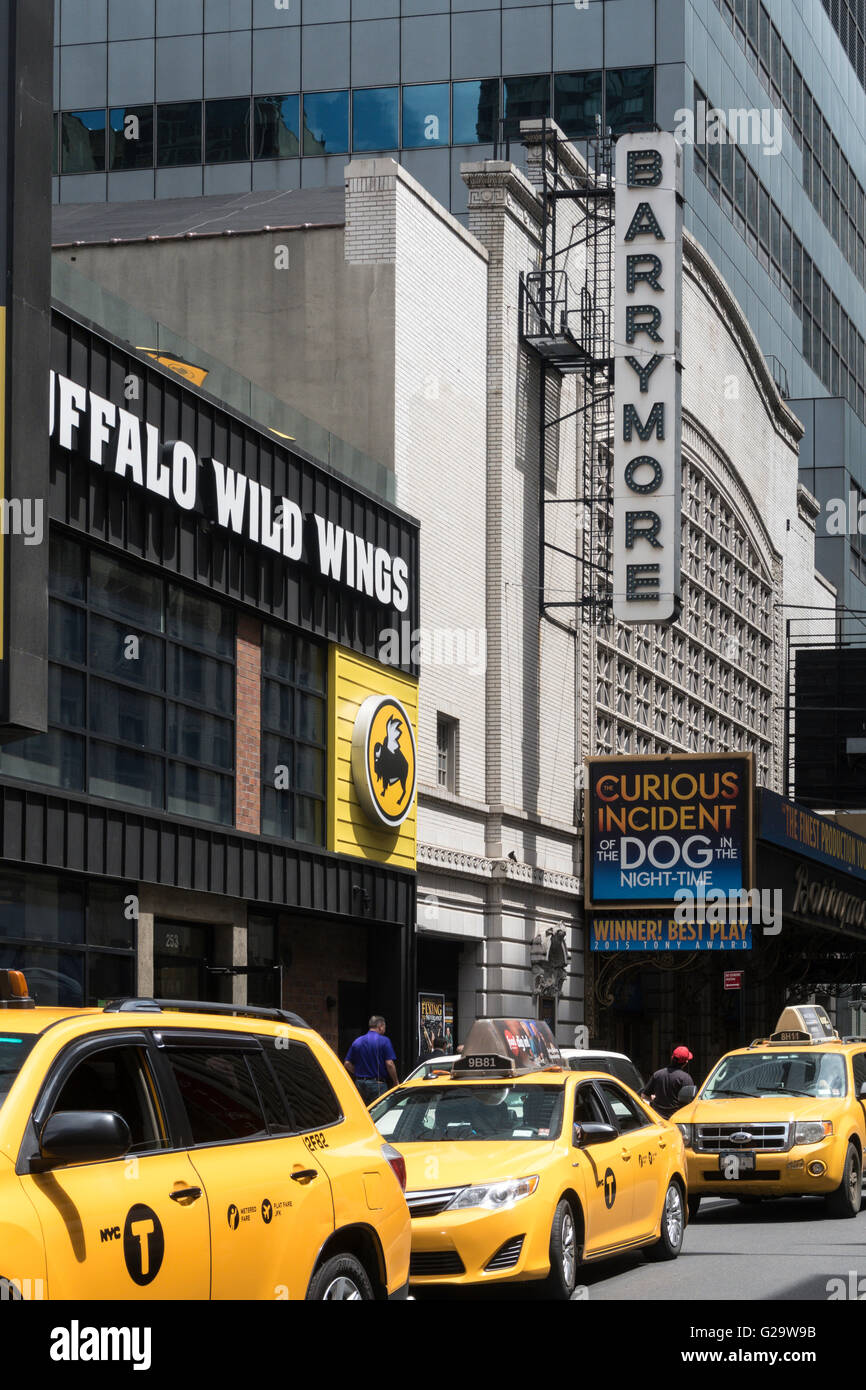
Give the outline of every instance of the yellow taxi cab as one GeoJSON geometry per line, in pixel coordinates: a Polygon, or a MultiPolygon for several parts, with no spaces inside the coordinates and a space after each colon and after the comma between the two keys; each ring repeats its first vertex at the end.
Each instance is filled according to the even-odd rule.
{"type": "Polygon", "coordinates": [[[724,1056],[699,1089],[684,1086],[679,1099],[686,1102],[672,1117],[683,1133],[687,1153],[690,1213],[695,1216],[702,1196],[733,1196],[744,1202],[794,1195],[823,1195],[830,1216],[850,1219],[860,1212],[863,1157],[866,1146],[866,1039],[840,1040],[821,1006],[805,1005],[783,1011],[774,1034],[724,1056]]]}
{"type": "Polygon", "coordinates": [[[673,1259],[680,1253],[687,1217],[683,1139],[676,1126],[660,1118],[631,1089],[607,1073],[575,1072],[565,1067],[548,1025],[531,1020],[496,1019],[474,1023],[462,1055],[449,1072],[405,1083],[374,1102],[370,1110],[382,1136],[403,1154],[407,1169],[407,1200],[412,1217],[411,1285],[454,1286],[545,1280],[551,1297],[568,1298],[574,1292],[579,1264],[641,1247],[654,1259],[673,1259]]]}
{"type": "Polygon", "coordinates": [[[296,1015],[277,1010],[144,999],[114,1001],[102,1010],[35,1007],[20,971],[0,970],[0,1286],[3,1298],[98,1299],[242,1299],[383,1300],[407,1297],[411,1222],[403,1194],[405,1171],[402,1159],[378,1134],[355,1087],[326,1043],[296,1015]]]}

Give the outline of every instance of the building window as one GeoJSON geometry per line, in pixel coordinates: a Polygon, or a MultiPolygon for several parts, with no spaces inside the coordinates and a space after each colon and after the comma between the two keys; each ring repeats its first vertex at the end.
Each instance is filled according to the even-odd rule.
{"type": "Polygon", "coordinates": [[[249,98],[222,100],[208,100],[205,105],[206,120],[205,131],[205,162],[211,163],[248,161],[251,157],[250,128],[251,107],[249,98]]]}
{"type": "Polygon", "coordinates": [[[112,171],[153,167],[154,158],[154,115],[152,106],[112,108],[109,113],[109,167],[112,171]]]}
{"type": "Polygon", "coordinates": [[[596,134],[597,122],[602,118],[602,70],[554,75],[554,118],[569,139],[588,139],[596,134]]]}
{"type": "Polygon", "coordinates": [[[177,167],[202,164],[202,102],[161,104],[157,109],[157,162],[160,167],[177,167]]]}
{"type": "Polygon", "coordinates": [[[449,100],[450,96],[450,86],[447,82],[403,87],[403,147],[408,148],[419,148],[431,146],[445,146],[449,145],[450,129],[449,100]]]}
{"type": "Polygon", "coordinates": [[[48,784],[171,814],[229,825],[233,823],[234,718],[234,618],[230,610],[149,573],[56,536],[51,541],[49,625],[49,732],[9,744],[0,754],[0,771],[7,776],[48,784]]]}
{"type": "Polygon", "coordinates": [[[127,904],[132,888],[122,884],[88,884],[65,880],[55,875],[4,870],[0,875],[0,968],[24,971],[31,995],[39,1005],[67,1007],[100,1006],[112,998],[134,995],[135,919],[127,914],[127,904]]]}
{"type": "Polygon", "coordinates": [[[512,139],[520,139],[520,122],[524,120],[539,119],[550,115],[550,77],[546,75],[521,77],[506,77],[503,82],[504,104],[504,135],[512,139]]]}
{"type": "Polygon", "coordinates": [[[349,91],[335,91],[306,94],[303,101],[304,126],[303,149],[304,155],[320,155],[348,153],[349,116],[349,91]]]}
{"type": "Polygon", "coordinates": [[[654,67],[637,67],[624,69],[606,70],[606,103],[605,122],[615,136],[628,131],[651,128],[654,120],[654,67]]]}
{"type": "Polygon", "coordinates": [[[106,111],[100,110],[62,113],[62,128],[61,173],[66,174],[75,174],[104,171],[106,166],[106,111]]]}
{"type": "Polygon", "coordinates": [[[352,119],[353,137],[353,151],[358,152],[394,149],[399,145],[398,117],[399,91],[397,87],[356,90],[353,94],[352,119]]]}
{"type": "Polygon", "coordinates": [[[276,159],[298,157],[300,150],[300,138],[299,95],[256,97],[254,103],[254,155],[256,159],[276,159]]]}
{"type": "Polygon", "coordinates": [[[456,795],[458,788],[458,721],[441,714],[437,714],[437,782],[438,786],[456,795]]]}
{"type": "Polygon", "coordinates": [[[326,776],[326,648],[288,631],[268,625],[263,628],[262,670],[262,834],[323,846],[325,835],[326,776]]]}
{"type": "Polygon", "coordinates": [[[459,82],[453,84],[452,99],[452,139],[454,145],[492,143],[496,136],[499,117],[499,79],[487,79],[479,81],[459,82]]]}

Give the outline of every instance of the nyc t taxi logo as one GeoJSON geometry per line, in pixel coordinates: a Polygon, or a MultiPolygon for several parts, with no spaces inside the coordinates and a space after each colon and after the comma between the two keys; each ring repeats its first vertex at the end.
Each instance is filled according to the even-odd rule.
{"type": "Polygon", "coordinates": [[[355,789],[365,813],[375,822],[392,829],[399,827],[405,820],[413,806],[416,777],[416,746],[411,717],[397,697],[373,695],[365,700],[359,709],[352,735],[352,772],[355,789]]]}

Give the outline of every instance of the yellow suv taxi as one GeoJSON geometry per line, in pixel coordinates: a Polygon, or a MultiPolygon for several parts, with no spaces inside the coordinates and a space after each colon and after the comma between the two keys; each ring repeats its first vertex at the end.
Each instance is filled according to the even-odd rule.
{"type": "Polygon", "coordinates": [[[548,1025],[531,1020],[480,1020],[472,1028],[462,1055],[450,1071],[402,1084],[372,1104],[371,1112],[380,1132],[406,1158],[407,1200],[412,1217],[411,1285],[453,1286],[546,1280],[549,1296],[568,1299],[575,1289],[579,1264],[643,1246],[651,1258],[674,1259],[681,1249],[686,1221],[686,1180],[683,1141],[677,1126],[660,1118],[625,1085],[607,1073],[573,1072],[564,1064],[548,1025]]]}
{"type": "Polygon", "coordinates": [[[774,1034],[723,1056],[699,1090],[684,1087],[679,1099],[688,1102],[672,1117],[684,1136],[688,1166],[690,1214],[695,1216],[702,1196],[733,1196],[744,1202],[793,1195],[823,1195],[829,1215],[849,1219],[860,1212],[864,1148],[866,1144],[866,1039],[839,1040],[824,1010],[815,1005],[786,1009],[774,1034]]]}
{"type": "Polygon", "coordinates": [[[67,1299],[388,1299],[408,1296],[410,1220],[403,1193],[405,1170],[402,1159],[378,1134],[354,1085],[327,1044],[296,1015],[276,1010],[154,1000],[115,1001],[102,1010],[35,1007],[20,971],[0,971],[0,1277],[4,1297],[67,1299]]]}

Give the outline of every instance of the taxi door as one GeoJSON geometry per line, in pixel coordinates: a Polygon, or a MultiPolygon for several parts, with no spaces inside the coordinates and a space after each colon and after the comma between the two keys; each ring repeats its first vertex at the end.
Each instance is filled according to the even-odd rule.
{"type": "MultiPolygon", "coordinates": [[[[632,1232],[633,1193],[630,1159],[621,1138],[573,1149],[573,1167],[582,1177],[586,1225],[584,1249],[587,1256],[597,1255],[610,1248],[628,1241],[632,1232]]],[[[591,1080],[576,1084],[573,1116],[575,1124],[596,1123],[610,1124],[610,1120],[591,1080]]]]}
{"type": "Polygon", "coordinates": [[[614,1121],[620,1131],[624,1156],[628,1152],[628,1163],[633,1195],[632,1223],[635,1238],[640,1238],[652,1232],[659,1218],[662,1202],[667,1185],[666,1180],[670,1156],[669,1139],[664,1126],[654,1120],[615,1080],[597,1083],[614,1121]]]}
{"type": "Polygon", "coordinates": [[[147,1300],[207,1299],[209,1291],[209,1231],[207,1205],[200,1182],[185,1152],[171,1151],[166,1124],[148,1061],[144,1034],[118,1036],[113,1033],[69,1048],[54,1065],[34,1110],[18,1163],[21,1184],[37,1215],[44,1242],[48,1297],[52,1299],[147,1300]],[[46,1121],[58,1111],[110,1110],[120,1114],[128,1124],[134,1145],[123,1159],[58,1165],[41,1172],[38,1138],[46,1121]]]}
{"type": "Polygon", "coordinates": [[[180,1093],[189,1128],[190,1160],[206,1192],[210,1216],[211,1297],[215,1299],[304,1299],[319,1251],[335,1227],[329,1178],[301,1136],[287,1133],[288,1117],[279,1091],[256,1038],[239,1034],[217,1036],[209,1034],[166,1039],[165,1057],[180,1093]]]}

